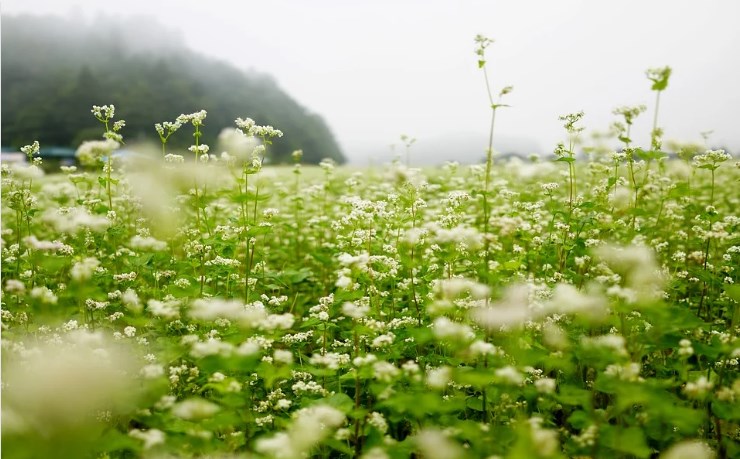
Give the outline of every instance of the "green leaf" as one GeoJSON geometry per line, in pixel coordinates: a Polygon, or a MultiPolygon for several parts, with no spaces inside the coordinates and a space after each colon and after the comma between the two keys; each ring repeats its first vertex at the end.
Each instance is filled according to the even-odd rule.
{"type": "Polygon", "coordinates": [[[576,410],[569,416],[567,422],[576,429],[580,430],[585,428],[592,423],[591,418],[585,411],[581,410],[576,410]]]}
{"type": "Polygon", "coordinates": [[[600,438],[603,444],[614,450],[641,458],[649,457],[653,450],[647,445],[644,433],[640,428],[635,427],[621,428],[617,426],[604,426],[600,431],[600,438]]]}
{"type": "Polygon", "coordinates": [[[477,397],[469,397],[466,401],[466,407],[475,411],[477,411],[482,412],[484,409],[482,399],[481,399],[477,397]]]}
{"type": "Polygon", "coordinates": [[[736,422],[740,421],[740,403],[713,402],[711,407],[713,413],[718,417],[727,421],[736,422]]]}
{"type": "Polygon", "coordinates": [[[582,406],[583,407],[590,406],[591,396],[591,392],[587,390],[564,385],[561,389],[560,393],[555,396],[556,400],[563,404],[568,405],[582,406]]]}
{"type": "Polygon", "coordinates": [[[736,302],[740,302],[740,285],[734,284],[725,284],[724,289],[727,294],[729,298],[736,302]]]}
{"type": "Polygon", "coordinates": [[[321,400],[321,402],[326,404],[339,410],[346,414],[350,412],[354,407],[354,401],[347,395],[343,393],[338,393],[330,396],[321,400]]]}

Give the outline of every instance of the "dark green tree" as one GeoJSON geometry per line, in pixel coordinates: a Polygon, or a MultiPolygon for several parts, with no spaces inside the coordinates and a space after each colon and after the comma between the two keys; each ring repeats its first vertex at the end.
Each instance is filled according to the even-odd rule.
{"type": "MultiPolygon", "coordinates": [[[[24,16],[2,16],[2,144],[17,147],[39,140],[42,145],[77,147],[82,140],[98,137],[99,128],[89,114],[91,105],[115,104],[117,118],[126,120],[125,137],[130,140],[158,140],[153,123],[173,120],[180,114],[206,109],[208,116],[201,141],[215,146],[218,134],[224,127],[233,127],[236,117],[252,117],[259,125],[271,124],[286,134],[270,146],[270,158],[274,163],[290,162],[293,150],[303,149],[305,162],[317,163],[324,158],[331,158],[340,163],[344,162],[344,156],[325,121],[299,104],[282,90],[271,77],[255,72],[244,72],[224,62],[204,57],[181,46],[177,35],[150,21],[127,22],[110,19],[97,20],[94,26],[81,24],[67,18],[24,16]],[[154,41],[141,40],[142,35],[156,37],[154,41]]],[[[174,148],[185,148],[193,139],[175,135],[169,145],[174,148]]]]}

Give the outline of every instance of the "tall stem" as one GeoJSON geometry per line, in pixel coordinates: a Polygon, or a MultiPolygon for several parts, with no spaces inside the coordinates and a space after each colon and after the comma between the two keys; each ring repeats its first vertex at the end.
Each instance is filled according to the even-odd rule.
{"type": "Polygon", "coordinates": [[[493,140],[496,112],[496,106],[494,102],[486,67],[482,66],[487,94],[491,110],[491,119],[489,131],[488,144],[486,152],[486,167],[484,184],[483,205],[483,221],[484,251],[485,255],[484,260],[485,265],[483,270],[485,274],[485,282],[487,283],[489,279],[490,249],[490,242],[488,237],[490,214],[490,206],[488,200],[490,188],[491,175],[491,171],[493,163],[493,140]]]}
{"type": "Polygon", "coordinates": [[[653,125],[651,133],[651,149],[657,150],[657,137],[656,133],[658,117],[659,109],[660,95],[662,91],[657,90],[656,93],[656,103],[654,115],[653,120],[653,125]]]}
{"type": "MultiPolygon", "coordinates": [[[[106,183],[109,205],[109,210],[113,210],[112,202],[111,183],[111,173],[112,165],[111,158],[112,154],[109,152],[107,160],[107,178],[106,183]]],[[[106,125],[107,127],[107,122],[106,125]]]]}

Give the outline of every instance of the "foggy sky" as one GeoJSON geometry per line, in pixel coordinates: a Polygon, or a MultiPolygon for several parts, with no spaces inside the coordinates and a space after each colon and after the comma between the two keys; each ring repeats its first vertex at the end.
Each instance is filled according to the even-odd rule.
{"type": "Polygon", "coordinates": [[[341,0],[205,1],[129,0],[122,2],[83,0],[4,0],[0,6],[2,14],[19,13],[81,15],[93,21],[100,14],[114,16],[151,15],[168,27],[181,31],[184,44],[198,52],[229,61],[239,67],[269,73],[298,102],[324,117],[350,161],[366,165],[368,156],[386,155],[402,133],[417,138],[418,154],[435,145],[454,145],[457,139],[481,140],[479,157],[483,155],[490,114],[482,73],[477,67],[473,38],[478,32],[497,40],[486,52],[494,92],[509,84],[515,88],[505,101],[513,107],[502,110],[497,118],[496,137],[542,153],[550,152],[565,135],[557,115],[585,110],[584,127],[605,130],[613,119],[612,108],[621,105],[647,104],[649,111],[638,119],[632,137],[637,144],[648,145],[655,97],[643,72],[649,67],[671,65],[674,74],[661,100],[659,124],[665,128],[665,140],[699,141],[701,131],[714,130],[708,143],[740,152],[740,31],[740,2],[735,0],[555,1],[374,0],[365,2],[341,0]]]}

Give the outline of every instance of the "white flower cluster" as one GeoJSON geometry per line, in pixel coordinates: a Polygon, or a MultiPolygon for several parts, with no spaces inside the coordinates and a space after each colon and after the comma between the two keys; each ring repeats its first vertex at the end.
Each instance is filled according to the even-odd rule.
{"type": "Polygon", "coordinates": [[[74,207],[72,208],[60,208],[57,210],[50,209],[42,215],[42,220],[52,225],[59,232],[72,234],[76,233],[82,229],[88,229],[95,232],[102,232],[110,226],[110,221],[105,217],[101,215],[93,215],[88,210],[83,207],[74,207]]]}
{"type": "Polygon", "coordinates": [[[182,120],[177,120],[174,122],[168,122],[166,121],[162,123],[155,123],[155,129],[164,142],[168,137],[179,129],[183,124],[182,120]]]}
{"type": "Polygon", "coordinates": [[[189,314],[192,318],[209,321],[214,321],[218,319],[227,319],[236,323],[245,328],[258,328],[262,330],[286,330],[292,327],[296,319],[291,313],[277,314],[269,314],[262,303],[258,301],[247,305],[238,300],[229,300],[218,298],[209,298],[207,299],[197,299],[192,303],[189,314]]]}
{"type": "Polygon", "coordinates": [[[206,400],[199,398],[190,398],[176,404],[171,408],[171,412],[173,415],[182,419],[194,421],[205,419],[211,417],[220,410],[219,406],[206,400]]]}
{"type": "Polygon", "coordinates": [[[100,265],[100,261],[94,257],[88,257],[81,261],[74,264],[70,271],[70,277],[78,282],[83,282],[90,279],[100,265]]]}
{"type": "Polygon", "coordinates": [[[656,300],[662,296],[662,288],[665,279],[656,261],[652,250],[642,245],[634,245],[625,247],[615,246],[598,246],[594,251],[596,258],[604,262],[612,272],[619,275],[622,281],[621,285],[615,285],[608,292],[614,295],[619,296],[632,303],[648,303],[656,300]]]}
{"type": "Polygon", "coordinates": [[[93,166],[99,164],[102,159],[111,155],[113,151],[119,149],[121,145],[118,141],[111,139],[107,139],[103,140],[97,140],[85,141],[77,148],[75,155],[81,164],[87,166],[93,166]]]}
{"type": "Polygon", "coordinates": [[[581,340],[583,346],[586,347],[608,349],[616,355],[619,356],[627,356],[628,354],[626,347],[626,341],[623,336],[614,334],[609,334],[593,337],[584,336],[581,340]]]}
{"type": "Polygon", "coordinates": [[[420,431],[415,437],[415,442],[423,457],[430,459],[455,459],[467,457],[465,450],[461,446],[451,439],[442,431],[430,428],[427,428],[420,431]]]}
{"type": "Polygon", "coordinates": [[[309,363],[313,365],[322,366],[334,370],[338,370],[342,366],[349,364],[350,360],[350,356],[347,354],[343,354],[331,352],[328,352],[324,354],[314,354],[309,358],[309,363]]]}
{"type": "Polygon", "coordinates": [[[136,250],[150,251],[155,252],[163,251],[167,249],[167,243],[150,236],[144,237],[137,235],[133,236],[129,242],[129,247],[136,250]]]}
{"type": "Polygon", "coordinates": [[[314,405],[308,408],[304,408],[294,413],[292,422],[285,431],[257,440],[255,447],[256,451],[271,458],[290,459],[299,459],[307,456],[311,448],[330,435],[332,430],[342,425],[345,421],[345,416],[341,411],[327,405],[314,405]]]}
{"type": "Polygon", "coordinates": [[[168,319],[175,319],[179,317],[179,301],[173,299],[171,300],[162,301],[151,299],[147,303],[147,308],[149,312],[156,316],[168,319]]]}
{"type": "Polygon", "coordinates": [[[721,150],[708,150],[703,154],[698,155],[693,158],[693,166],[700,168],[706,167],[711,168],[716,168],[719,164],[728,160],[732,158],[731,155],[720,149],[721,150]]]}
{"type": "Polygon", "coordinates": [[[101,106],[93,105],[91,111],[91,112],[97,119],[101,121],[105,121],[109,120],[114,117],[115,111],[115,106],[111,104],[112,105],[105,105],[101,106]]]}
{"type": "Polygon", "coordinates": [[[342,313],[345,317],[356,319],[360,319],[364,317],[369,313],[370,309],[369,305],[363,305],[361,306],[351,302],[345,302],[342,306],[342,313]]]}
{"type": "Polygon", "coordinates": [[[685,440],[674,445],[660,455],[659,459],[714,459],[716,456],[715,452],[703,441],[693,440],[685,440]]]}
{"type": "Polygon", "coordinates": [[[700,398],[702,397],[713,388],[714,384],[705,376],[701,376],[695,381],[686,383],[686,384],[683,390],[686,395],[691,398],[700,398]]]}
{"type": "Polygon", "coordinates": [[[446,340],[452,343],[467,342],[471,341],[475,338],[475,334],[470,326],[466,324],[455,322],[446,317],[442,316],[435,319],[432,326],[433,335],[440,340],[446,340]]]}
{"type": "Polygon", "coordinates": [[[490,288],[486,285],[470,279],[458,277],[454,277],[449,279],[441,279],[433,281],[433,289],[437,295],[445,299],[454,299],[459,297],[464,294],[469,294],[471,298],[479,300],[487,298],[490,294],[490,288]]]}
{"type": "Polygon", "coordinates": [[[144,445],[144,449],[149,449],[157,445],[164,443],[166,438],[165,433],[160,430],[156,429],[145,430],[134,429],[128,432],[130,437],[143,441],[144,445]]]}
{"type": "Polygon", "coordinates": [[[20,148],[21,152],[25,154],[29,159],[32,159],[32,157],[38,154],[40,150],[40,145],[38,141],[34,141],[33,144],[23,146],[20,148]]]}
{"type": "Polygon", "coordinates": [[[175,123],[179,123],[181,125],[185,124],[190,123],[194,126],[202,126],[207,114],[206,110],[202,110],[189,114],[182,114],[177,117],[175,123]]]}
{"type": "Polygon", "coordinates": [[[256,125],[255,121],[250,118],[243,119],[238,117],[235,121],[239,132],[248,137],[256,137],[267,138],[282,137],[283,135],[282,131],[275,129],[270,125],[262,126],[256,125]]]}

